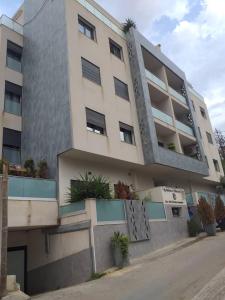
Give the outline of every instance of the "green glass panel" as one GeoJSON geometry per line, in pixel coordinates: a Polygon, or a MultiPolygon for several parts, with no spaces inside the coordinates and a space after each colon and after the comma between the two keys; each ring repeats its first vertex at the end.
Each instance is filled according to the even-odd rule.
{"type": "Polygon", "coordinates": [[[109,221],[121,221],[125,220],[125,217],[124,204],[123,200],[112,200],[98,199],[100,200],[96,200],[97,220],[98,222],[109,221]]]}
{"type": "Polygon", "coordinates": [[[60,216],[61,216],[75,212],[81,211],[85,210],[85,202],[84,200],[82,201],[76,202],[63,206],[62,205],[59,209],[59,212],[60,216]]]}
{"type": "Polygon", "coordinates": [[[165,208],[164,209],[164,204],[160,202],[146,202],[146,208],[150,218],[150,220],[159,219],[166,219],[165,208]]]}

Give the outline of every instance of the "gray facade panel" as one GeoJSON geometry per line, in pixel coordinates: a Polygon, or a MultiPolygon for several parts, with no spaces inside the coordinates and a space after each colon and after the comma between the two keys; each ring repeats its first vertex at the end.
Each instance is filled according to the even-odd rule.
{"type": "Polygon", "coordinates": [[[23,65],[24,77],[23,100],[22,115],[23,119],[22,138],[22,155],[23,161],[31,157],[36,161],[46,159],[50,167],[50,175],[56,177],[57,161],[57,154],[58,154],[72,147],[72,134],[70,114],[70,102],[69,89],[66,26],[64,1],[59,0],[49,1],[43,6],[45,0],[25,0],[24,8],[25,12],[24,39],[23,65]]]}
{"type": "Polygon", "coordinates": [[[27,275],[28,281],[28,294],[32,295],[62,288],[76,284],[78,284],[88,280],[91,278],[92,270],[92,264],[90,252],[90,249],[87,249],[80,252],[70,256],[64,258],[39,268],[29,271],[27,275]]]}
{"type": "MultiPolygon", "coordinates": [[[[182,206],[182,212],[180,217],[173,217],[171,208],[172,206],[166,204],[166,209],[167,221],[160,221],[150,222],[151,238],[149,241],[137,242],[131,243],[129,251],[131,259],[133,258],[145,255],[153,251],[187,237],[187,226],[188,212],[186,206],[182,206]]],[[[97,272],[101,272],[113,266],[113,262],[111,245],[110,241],[112,236],[113,236],[114,232],[119,231],[123,233],[128,234],[127,224],[120,224],[116,225],[103,225],[94,227],[95,248],[96,258],[97,272]]]]}
{"type": "Polygon", "coordinates": [[[161,52],[138,32],[134,29],[131,29],[127,35],[127,39],[132,76],[138,117],[145,163],[148,164],[156,163],[175,168],[200,174],[206,176],[208,175],[207,165],[204,158],[205,157],[202,145],[200,139],[190,100],[188,99],[188,103],[191,113],[193,121],[193,127],[199,146],[200,153],[203,161],[198,161],[184,155],[173,153],[170,151],[162,149],[158,146],[158,141],[153,117],[151,107],[151,101],[147,83],[142,51],[142,46],[156,57],[160,61],[182,79],[186,88],[188,98],[188,89],[185,74],[161,52]]]}

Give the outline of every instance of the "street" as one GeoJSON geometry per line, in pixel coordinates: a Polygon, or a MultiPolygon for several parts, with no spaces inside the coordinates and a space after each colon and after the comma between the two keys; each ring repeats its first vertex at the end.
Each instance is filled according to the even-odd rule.
{"type": "Polygon", "coordinates": [[[215,276],[225,267],[225,233],[220,233],[215,237],[208,237],[198,242],[173,252],[173,253],[154,259],[143,258],[125,269],[112,273],[101,279],[65,289],[34,297],[31,299],[42,300],[52,300],[57,299],[70,300],[74,299],[79,300],[141,300],[184,300],[191,299],[215,276]]]}

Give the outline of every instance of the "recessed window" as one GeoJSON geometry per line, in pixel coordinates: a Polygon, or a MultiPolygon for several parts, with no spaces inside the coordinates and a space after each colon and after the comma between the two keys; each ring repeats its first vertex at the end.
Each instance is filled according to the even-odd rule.
{"type": "Polygon", "coordinates": [[[192,102],[193,110],[196,111],[195,106],[193,100],[191,100],[192,102]]]}
{"type": "Polygon", "coordinates": [[[109,40],[110,48],[110,52],[114,55],[121,60],[123,59],[123,56],[122,47],[117,44],[117,43],[110,39],[109,40]]]}
{"type": "Polygon", "coordinates": [[[6,112],[17,115],[21,116],[21,101],[22,91],[22,87],[14,84],[10,82],[6,81],[5,86],[5,92],[4,111],[6,112]]]}
{"type": "Polygon", "coordinates": [[[209,169],[209,164],[207,156],[205,156],[206,164],[207,162],[207,166],[209,169]]]}
{"type": "Polygon", "coordinates": [[[213,144],[213,142],[212,135],[208,132],[206,132],[206,135],[209,143],[212,144],[213,144]]]}
{"type": "Polygon", "coordinates": [[[172,207],[172,213],[173,217],[180,217],[182,212],[182,208],[180,207],[172,207]]]}
{"type": "Polygon", "coordinates": [[[106,133],[105,117],[104,115],[87,108],[86,109],[86,117],[87,125],[86,123],[87,129],[88,131],[103,135],[107,134],[106,133]]]}
{"type": "Polygon", "coordinates": [[[7,128],[3,128],[3,147],[2,154],[3,158],[13,165],[20,165],[21,161],[21,132],[14,130],[9,129],[7,128]]]}
{"type": "Polygon", "coordinates": [[[99,85],[101,85],[101,79],[100,72],[100,68],[87,60],[83,58],[81,58],[82,66],[82,71],[83,77],[84,77],[89,80],[99,85]]]}
{"type": "Polygon", "coordinates": [[[204,108],[200,107],[200,111],[203,118],[207,119],[206,112],[204,108]]]}
{"type": "Polygon", "coordinates": [[[134,144],[134,136],[133,127],[130,126],[126,124],[119,122],[120,130],[120,140],[123,142],[130,144],[134,144]]]}
{"type": "Polygon", "coordinates": [[[214,166],[216,171],[219,172],[220,172],[220,169],[218,161],[215,159],[213,159],[214,166]]]}
{"type": "Polygon", "coordinates": [[[22,70],[22,66],[21,62],[22,58],[22,48],[19,46],[15,44],[10,41],[7,41],[7,52],[6,63],[7,67],[14,70],[18,72],[21,72],[22,70]]]}
{"type": "Polygon", "coordinates": [[[96,32],[95,27],[83,18],[80,16],[78,16],[79,30],[82,33],[89,38],[93,40],[96,40],[96,32]]]}
{"type": "Polygon", "coordinates": [[[129,95],[128,88],[127,84],[126,84],[120,80],[115,77],[114,78],[115,92],[117,96],[118,96],[124,99],[129,101],[129,95]]]}
{"type": "Polygon", "coordinates": [[[200,138],[202,138],[201,130],[199,126],[198,129],[199,132],[200,138]]]}

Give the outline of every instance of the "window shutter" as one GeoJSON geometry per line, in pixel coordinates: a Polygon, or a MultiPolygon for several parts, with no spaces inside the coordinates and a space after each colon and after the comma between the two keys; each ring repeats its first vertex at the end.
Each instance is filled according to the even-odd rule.
{"type": "Polygon", "coordinates": [[[3,145],[17,148],[21,148],[21,132],[13,130],[6,128],[4,128],[3,131],[3,145]]]}
{"type": "Polygon", "coordinates": [[[118,79],[114,77],[115,92],[118,96],[123,98],[127,100],[129,100],[129,95],[128,88],[127,84],[124,83],[118,79]]]}
{"type": "Polygon", "coordinates": [[[100,85],[101,85],[100,68],[83,58],[82,59],[82,72],[84,77],[100,85]]]}
{"type": "Polygon", "coordinates": [[[12,42],[8,40],[7,43],[7,50],[8,50],[16,54],[21,57],[22,55],[22,49],[23,51],[22,47],[19,46],[12,42]]]}
{"type": "Polygon", "coordinates": [[[22,96],[22,87],[7,81],[5,83],[5,92],[9,92],[19,96],[22,96]]]}
{"type": "Polygon", "coordinates": [[[86,115],[87,123],[89,123],[100,127],[105,129],[106,128],[105,123],[105,116],[102,114],[96,112],[90,109],[86,108],[86,115]]]}

